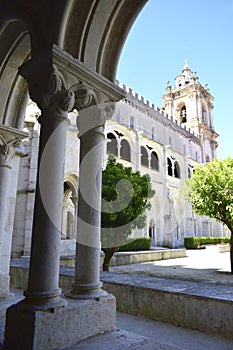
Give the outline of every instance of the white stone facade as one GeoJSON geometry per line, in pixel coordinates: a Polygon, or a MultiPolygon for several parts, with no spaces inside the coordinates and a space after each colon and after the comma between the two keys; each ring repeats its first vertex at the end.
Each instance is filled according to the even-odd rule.
{"type": "MultiPolygon", "coordinates": [[[[132,237],[151,237],[153,245],[173,247],[183,247],[185,236],[220,236],[228,234],[222,225],[206,217],[201,217],[193,213],[190,205],[184,200],[180,189],[192,172],[194,166],[207,160],[211,161],[216,154],[217,144],[215,140],[217,136],[213,128],[212,105],[213,98],[191,73],[186,63],[182,74],[176,78],[176,85],[173,90],[169,84],[163,97],[164,106],[160,109],[141,98],[129,88],[127,92],[127,98],[117,103],[114,115],[105,125],[105,154],[104,159],[106,164],[109,152],[115,154],[118,160],[126,166],[132,166],[133,170],[138,170],[143,174],[149,174],[155,194],[151,201],[151,209],[148,213],[146,228],[133,232],[132,237]]],[[[38,146],[40,129],[36,118],[40,112],[33,103],[29,103],[25,123],[25,131],[29,132],[29,137],[25,139],[21,148],[24,154],[20,162],[20,170],[19,175],[12,249],[12,256],[29,255],[30,249],[36,182],[38,146]]],[[[69,114],[70,123],[67,134],[66,151],[64,162],[65,168],[61,255],[73,254],[75,249],[75,233],[77,210],[79,167],[79,154],[80,142],[77,136],[78,132],[76,124],[77,113],[73,112],[69,114]]]]}

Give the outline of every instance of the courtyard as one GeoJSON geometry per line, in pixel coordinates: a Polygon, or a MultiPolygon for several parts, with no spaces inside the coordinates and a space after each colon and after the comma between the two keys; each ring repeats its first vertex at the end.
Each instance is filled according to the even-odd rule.
{"type": "MultiPolygon", "coordinates": [[[[200,294],[204,291],[207,297],[212,296],[221,288],[223,294],[219,296],[224,300],[233,301],[233,279],[230,273],[230,261],[229,252],[219,253],[219,246],[210,246],[205,249],[195,250],[187,250],[186,257],[120,266],[111,267],[110,272],[101,273],[101,278],[103,282],[109,279],[123,283],[123,277],[128,278],[134,277],[138,280],[154,284],[159,283],[163,286],[165,291],[173,287],[181,291],[181,285],[189,288],[192,286],[193,295],[196,289],[200,294]]],[[[151,350],[156,349],[179,350],[204,350],[208,348],[212,350],[229,350],[233,348],[233,339],[220,335],[216,332],[211,334],[202,331],[174,325],[168,322],[142,317],[143,316],[128,313],[121,310],[117,312],[117,327],[115,331],[98,335],[82,341],[76,345],[66,348],[70,350],[83,349],[91,350],[98,349],[104,350],[129,349],[144,349],[151,350]]],[[[3,341],[4,323],[4,311],[7,306],[21,299],[23,290],[12,285],[11,294],[7,301],[1,302],[0,307],[1,324],[0,331],[0,345],[3,341]]],[[[209,321],[208,316],[206,312],[206,320],[207,326],[209,321]]],[[[132,303],[135,295],[131,295],[132,303]]],[[[66,268],[70,272],[73,268],[66,268]]]]}

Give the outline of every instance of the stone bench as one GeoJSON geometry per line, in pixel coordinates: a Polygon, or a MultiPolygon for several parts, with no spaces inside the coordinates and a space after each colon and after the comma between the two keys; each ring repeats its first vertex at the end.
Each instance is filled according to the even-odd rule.
{"type": "MultiPolygon", "coordinates": [[[[153,261],[170,259],[186,257],[186,248],[179,248],[177,249],[160,249],[144,251],[116,252],[112,258],[109,266],[118,266],[132,264],[136,263],[153,261]]],[[[72,255],[68,255],[66,256],[61,256],[60,263],[63,266],[75,267],[75,257],[72,255]]],[[[101,267],[103,262],[103,255],[101,255],[100,261],[101,267]]]]}

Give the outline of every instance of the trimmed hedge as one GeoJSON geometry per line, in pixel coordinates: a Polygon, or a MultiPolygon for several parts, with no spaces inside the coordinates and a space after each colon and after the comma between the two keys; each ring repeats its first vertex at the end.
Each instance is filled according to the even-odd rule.
{"type": "Polygon", "coordinates": [[[133,239],[135,238],[127,239],[127,244],[124,245],[119,247],[118,251],[136,251],[145,250],[149,250],[151,245],[151,239],[146,237],[142,238],[133,239]]]}
{"type": "Polygon", "coordinates": [[[205,237],[201,236],[203,237],[185,237],[184,240],[184,244],[185,248],[190,249],[196,249],[202,246],[210,244],[229,243],[230,241],[231,240],[227,237],[205,237]]]}

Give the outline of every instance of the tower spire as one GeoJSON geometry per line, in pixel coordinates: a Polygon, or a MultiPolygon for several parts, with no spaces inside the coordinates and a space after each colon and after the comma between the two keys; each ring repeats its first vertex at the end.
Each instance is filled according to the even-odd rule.
{"type": "Polygon", "coordinates": [[[184,67],[183,70],[189,69],[188,62],[187,64],[187,59],[185,59],[184,67]]]}
{"type": "Polygon", "coordinates": [[[183,73],[185,77],[190,77],[191,73],[191,71],[188,65],[187,60],[186,58],[185,60],[184,67],[182,71],[182,75],[183,73]]]}

